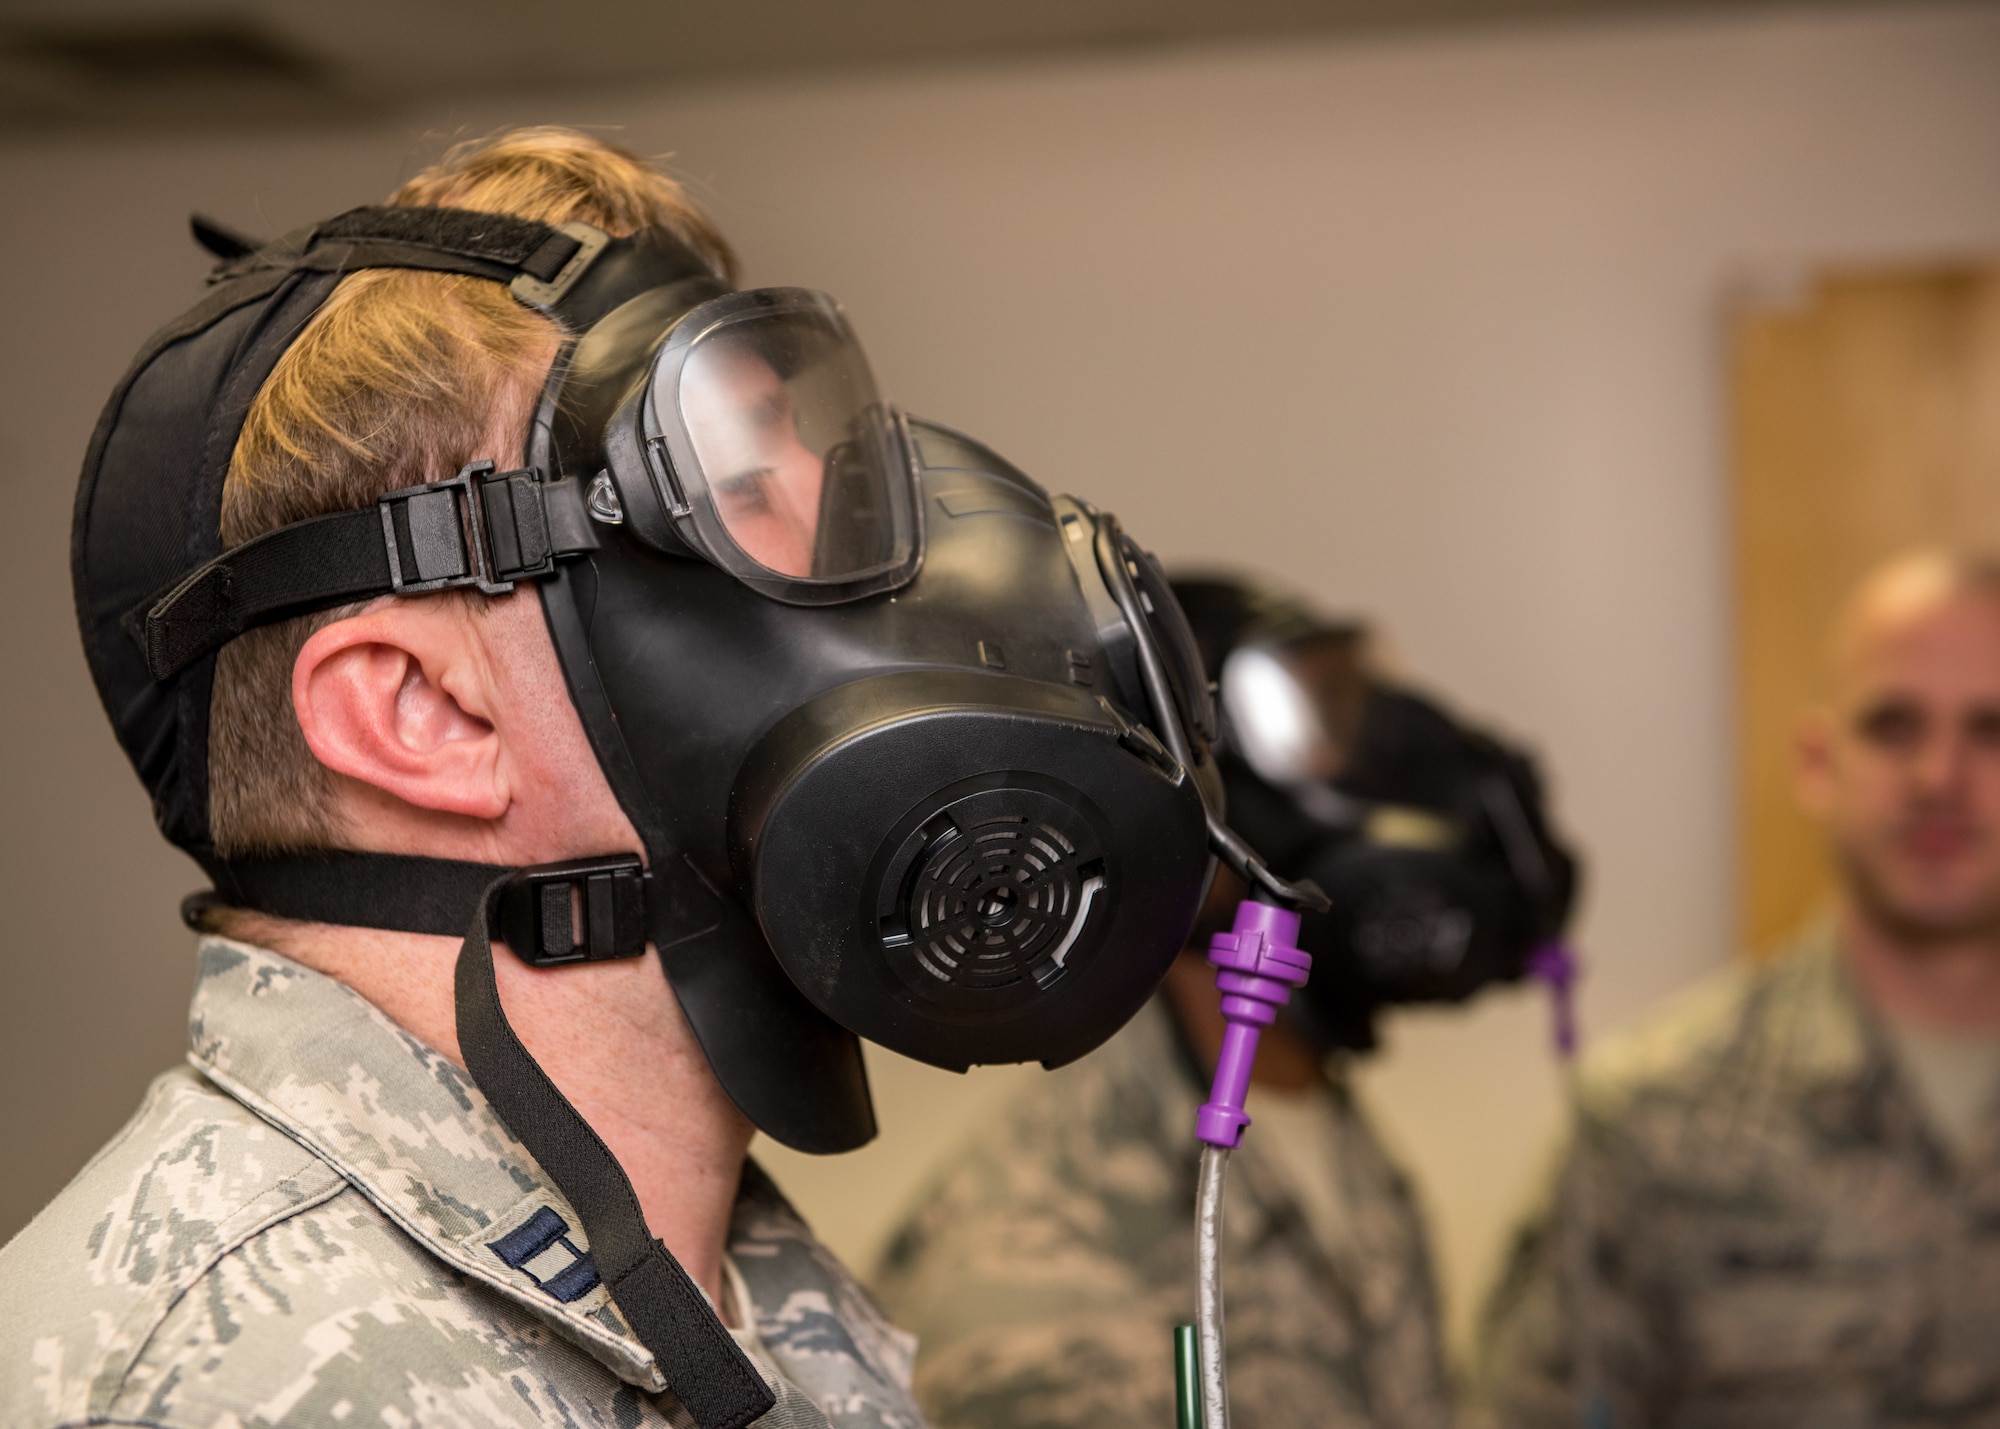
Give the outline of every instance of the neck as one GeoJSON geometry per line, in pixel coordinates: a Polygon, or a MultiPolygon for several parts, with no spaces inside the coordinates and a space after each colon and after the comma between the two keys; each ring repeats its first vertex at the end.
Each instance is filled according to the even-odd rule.
{"type": "Polygon", "coordinates": [[[1879,1013],[1893,1021],[1946,1032],[2000,1031],[2000,939],[1993,936],[1917,941],[1885,925],[1851,902],[1844,904],[1839,921],[1843,951],[1861,994],[1879,1013]]]}
{"type": "MultiPolygon", "coordinates": [[[[723,1306],[721,1266],[735,1195],[753,1129],[722,1090],[693,1036],[654,956],[552,969],[532,969],[495,944],[496,980],[508,1019],[528,1051],[611,1150],[632,1183],[649,1227],[717,1306],[723,1306]]],[[[452,978],[460,945],[458,939],[284,922],[255,915],[239,915],[230,935],[267,946],[349,985],[414,1036],[463,1067],[456,1031],[452,978]]]]}

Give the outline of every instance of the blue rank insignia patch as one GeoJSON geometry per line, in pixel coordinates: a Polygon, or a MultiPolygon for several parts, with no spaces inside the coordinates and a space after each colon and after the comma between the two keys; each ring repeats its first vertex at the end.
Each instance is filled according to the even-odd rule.
{"type": "Polygon", "coordinates": [[[571,1303],[588,1293],[601,1282],[590,1253],[578,1249],[569,1238],[570,1229],[561,1215],[547,1206],[539,1208],[526,1222],[488,1245],[505,1264],[528,1275],[542,1289],[560,1302],[571,1303]]]}

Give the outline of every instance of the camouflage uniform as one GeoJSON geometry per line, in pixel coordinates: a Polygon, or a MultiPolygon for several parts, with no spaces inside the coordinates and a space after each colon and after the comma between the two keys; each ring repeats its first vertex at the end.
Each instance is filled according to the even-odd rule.
{"type": "MultiPolygon", "coordinates": [[[[599,1282],[575,1214],[461,1071],[339,983],[266,951],[212,937],[201,942],[188,1069],[159,1077],[135,1118],[0,1256],[0,1422],[14,1429],[105,1423],[141,1425],[640,1426],[690,1423],[599,1282]]],[[[734,1286],[754,1311],[755,1330],[738,1333],[779,1398],[764,1426],[920,1429],[906,1389],[914,1342],[890,1325],[754,1166],[746,1168],[728,1243],[734,1286]]]]}
{"type": "MultiPolygon", "coordinates": [[[[1194,1319],[1195,1110],[1203,1095],[1157,1001],[1103,1050],[1046,1078],[988,1133],[959,1154],[891,1244],[875,1286],[899,1321],[918,1329],[926,1347],[918,1365],[918,1396],[936,1422],[951,1429],[1159,1429],[1174,1423],[1171,1326],[1194,1319]]],[[[1255,1126],[1232,1160],[1225,1211],[1225,1300],[1233,1422],[1241,1429],[1372,1424],[1393,1428],[1442,1424],[1448,1413],[1432,1278],[1419,1216],[1408,1186],[1343,1091],[1329,1099],[1340,1153],[1325,1173],[1339,1182],[1345,1212],[1344,1243],[1330,1247],[1314,1234],[1277,1161],[1259,1151],[1255,1126]]]]}
{"type": "Polygon", "coordinates": [[[1619,1429],[1673,1425],[2000,1425],[2000,1145],[1989,1132],[1980,1153],[1957,1165],[1925,1125],[1917,1099],[1896,1072],[1880,1032],[1858,1003],[1830,936],[1820,933],[1779,963],[1735,969],[1706,986],[1643,1032],[1607,1046],[1583,1075],[1571,1143],[1540,1211],[1526,1223],[1486,1313],[1479,1378],[1479,1418],[1515,1426],[1612,1422],[1619,1429]],[[1579,1363],[1594,1386],[1587,1415],[1579,1406],[1579,1363]]]}

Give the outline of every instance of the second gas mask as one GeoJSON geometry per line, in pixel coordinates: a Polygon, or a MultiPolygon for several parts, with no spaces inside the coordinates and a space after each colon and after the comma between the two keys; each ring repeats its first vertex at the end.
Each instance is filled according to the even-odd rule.
{"type": "Polygon", "coordinates": [[[1318,883],[1331,907],[1304,915],[1299,944],[1314,957],[1312,979],[1287,1014],[1322,1045],[1365,1049],[1374,1045],[1374,1016],[1384,1006],[1465,1000],[1493,983],[1518,980],[1534,950],[1561,934],[1576,893],[1576,861],[1549,825],[1539,775],[1526,754],[1457,720],[1431,698],[1388,681],[1373,667],[1362,628],[1326,622],[1290,598],[1248,581],[1190,578],[1174,584],[1219,679],[1222,732],[1218,752],[1234,825],[1282,873],[1318,883]]]}

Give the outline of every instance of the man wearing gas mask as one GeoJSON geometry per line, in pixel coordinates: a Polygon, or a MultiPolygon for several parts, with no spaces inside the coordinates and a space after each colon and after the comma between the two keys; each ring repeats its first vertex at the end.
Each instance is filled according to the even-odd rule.
{"type": "Polygon", "coordinates": [[[1920,555],[1891,563],[1862,585],[1841,617],[1830,646],[1826,702],[1804,718],[1796,747],[1800,799],[1826,830],[1839,883],[1834,908],[1779,958],[1734,966],[1637,1031],[1603,1043],[1586,1063],[1560,1166],[1541,1205],[1526,1220],[1486,1312],[1479,1379],[1481,1422],[1541,1426],[1992,1425],[2000,1422],[2000,853],[2000,565],[1920,555]]]}
{"type": "MultiPolygon", "coordinates": [[[[1312,979],[1266,1036],[1224,1230],[1231,1412],[1235,1425],[1444,1425],[1451,1413],[1426,1236],[1413,1194],[1346,1087],[1345,1067],[1374,1046],[1377,1014],[1399,1004],[1467,999],[1489,983],[1519,979],[1530,954],[1559,936],[1573,896],[1574,864],[1545,823],[1538,779],[1525,758],[1379,675],[1360,628],[1329,623],[1296,601],[1255,582],[1191,577],[1173,583],[1223,697],[1219,761],[1234,825],[1287,876],[1315,878],[1333,906],[1305,917],[1298,944],[1313,956],[1312,979]]],[[[1047,1079],[956,1155],[891,1242],[876,1286],[894,1315],[923,1338],[916,1383],[924,1408],[946,1429],[1136,1429],[1173,1422],[1172,1325],[1191,1318],[1197,1152],[1192,1117],[1216,1058],[1223,1020],[1199,946],[1189,946],[1152,1007],[1101,1051],[1047,1079]]],[[[1199,943],[1229,916],[1225,872],[1197,928],[1199,943]]]]}
{"type": "Polygon", "coordinates": [[[859,1036],[942,1066],[1081,1057],[1142,1008],[1186,937],[1218,844],[1253,878],[1258,866],[1219,822],[1210,701],[1189,633],[1156,566],[1103,512],[1045,491],[982,447],[884,404],[839,306],[803,289],[732,291],[730,250],[678,187],[630,155],[568,131],[525,131],[459,151],[391,198],[262,243],[195,221],[218,263],[205,298],[149,341],[108,405],[83,464],[72,552],[78,611],[91,671],[163,828],[214,880],[182,910],[201,937],[188,1067],[160,1078],[121,1136],[0,1256],[0,1423],[914,1426],[908,1338],[890,1327],[745,1155],[754,1128],[808,1152],[851,1150],[875,1132],[859,1036]]]}

